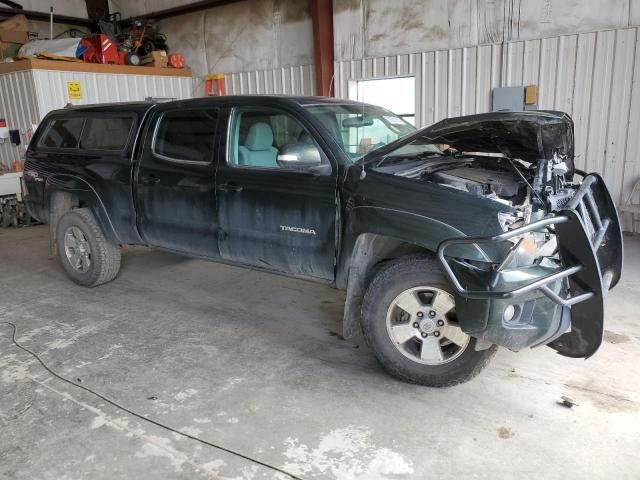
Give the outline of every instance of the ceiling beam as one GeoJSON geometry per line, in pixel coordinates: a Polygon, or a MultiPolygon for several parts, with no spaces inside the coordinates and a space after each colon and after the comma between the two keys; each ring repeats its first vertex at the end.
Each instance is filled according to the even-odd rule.
{"type": "Polygon", "coordinates": [[[177,16],[204,10],[229,4],[241,2],[247,0],[203,0],[200,1],[153,12],[150,12],[139,16],[144,18],[158,20],[177,16]]]}

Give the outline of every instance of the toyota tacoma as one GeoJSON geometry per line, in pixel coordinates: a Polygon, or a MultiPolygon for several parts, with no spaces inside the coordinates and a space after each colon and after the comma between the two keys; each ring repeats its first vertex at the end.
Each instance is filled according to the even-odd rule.
{"type": "Polygon", "coordinates": [[[360,328],[373,354],[387,371],[405,381],[436,387],[455,385],[476,376],[500,345],[514,351],[545,345],[568,357],[586,358],[594,354],[603,340],[604,295],[618,283],[622,269],[622,234],[614,203],[601,177],[575,169],[573,123],[566,113],[547,111],[498,112],[448,119],[419,130],[400,117],[379,107],[346,100],[312,97],[231,96],[156,103],[147,102],[71,107],[49,113],[40,124],[28,148],[24,172],[28,208],[33,217],[50,225],[52,244],[71,280],[91,288],[114,279],[119,271],[122,245],[144,245],[177,253],[325,283],[346,291],[342,334],[348,338],[360,328]]]}

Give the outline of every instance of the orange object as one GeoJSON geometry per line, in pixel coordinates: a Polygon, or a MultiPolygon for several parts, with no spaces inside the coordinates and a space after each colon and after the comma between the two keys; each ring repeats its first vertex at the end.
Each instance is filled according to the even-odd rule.
{"type": "Polygon", "coordinates": [[[205,82],[204,83],[205,96],[221,96],[225,95],[224,74],[215,74],[213,75],[206,75],[204,78],[205,82]]]}
{"type": "Polygon", "coordinates": [[[169,67],[180,69],[184,68],[185,64],[185,60],[184,58],[181,54],[177,53],[173,53],[168,56],[168,63],[169,67]]]}
{"type": "Polygon", "coordinates": [[[22,172],[23,170],[23,162],[17,160],[12,163],[12,171],[15,172],[22,172]]]}

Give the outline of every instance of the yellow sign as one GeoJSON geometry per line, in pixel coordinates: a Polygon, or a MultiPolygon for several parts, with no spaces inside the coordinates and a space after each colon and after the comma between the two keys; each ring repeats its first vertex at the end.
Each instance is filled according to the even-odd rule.
{"type": "Polygon", "coordinates": [[[82,95],[81,86],[80,82],[67,82],[68,98],[71,100],[78,100],[82,98],[82,95]]]}

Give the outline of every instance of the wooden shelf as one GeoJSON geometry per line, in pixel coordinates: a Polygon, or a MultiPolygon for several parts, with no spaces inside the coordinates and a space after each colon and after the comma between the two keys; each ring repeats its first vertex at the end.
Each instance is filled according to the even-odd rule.
{"type": "Polygon", "coordinates": [[[46,70],[97,73],[112,74],[141,75],[185,77],[192,77],[192,71],[188,69],[162,68],[142,66],[116,65],[111,65],[74,62],[57,61],[37,59],[28,59],[12,62],[0,63],[0,75],[14,72],[30,70],[46,70]]]}

